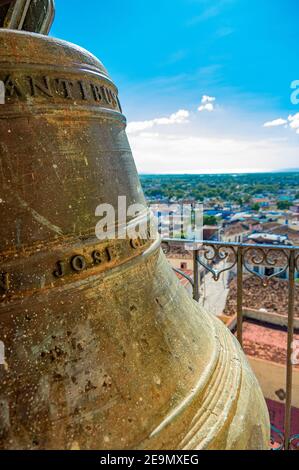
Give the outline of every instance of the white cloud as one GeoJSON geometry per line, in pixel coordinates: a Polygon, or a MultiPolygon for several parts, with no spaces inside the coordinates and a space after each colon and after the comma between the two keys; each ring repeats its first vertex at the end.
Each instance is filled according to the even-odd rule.
{"type": "Polygon", "coordinates": [[[214,102],[216,99],[217,98],[206,95],[203,95],[202,98],[201,103],[204,104],[208,102],[214,102]]]}
{"type": "Polygon", "coordinates": [[[263,127],[275,127],[284,125],[285,128],[289,128],[293,130],[298,134],[299,134],[299,113],[296,113],[296,114],[288,116],[288,119],[284,119],[280,118],[264,123],[263,127]]]}
{"type": "Polygon", "coordinates": [[[160,134],[155,132],[142,132],[138,135],[145,138],[152,138],[159,137],[160,134]]]}
{"type": "Polygon", "coordinates": [[[212,103],[208,103],[204,105],[200,105],[198,109],[199,112],[206,111],[204,110],[211,112],[214,110],[214,105],[212,103]]]}
{"type": "Polygon", "coordinates": [[[297,131],[295,132],[299,133],[298,131],[299,129],[299,113],[294,114],[296,115],[289,115],[288,120],[291,123],[289,124],[292,129],[297,129],[297,131]]]}
{"type": "Polygon", "coordinates": [[[167,117],[156,118],[151,120],[142,121],[138,121],[132,122],[127,125],[127,133],[132,134],[138,133],[154,127],[160,125],[169,125],[185,123],[189,122],[188,119],[190,114],[188,110],[181,109],[167,117]]]}
{"type": "Polygon", "coordinates": [[[287,124],[287,120],[280,118],[270,121],[264,123],[263,127],[274,127],[281,126],[287,124]]]}
{"type": "Polygon", "coordinates": [[[199,112],[206,111],[212,112],[214,110],[214,106],[213,102],[217,99],[216,98],[211,96],[205,95],[203,95],[201,100],[201,104],[198,108],[198,110],[199,112]]]}
{"type": "Polygon", "coordinates": [[[261,171],[284,168],[287,160],[289,168],[298,166],[298,150],[296,146],[279,139],[262,139],[222,138],[215,136],[210,138],[191,135],[171,134],[163,133],[156,135],[133,134],[129,138],[138,170],[145,173],[205,173],[237,171],[241,169],[249,171],[261,171]]]}

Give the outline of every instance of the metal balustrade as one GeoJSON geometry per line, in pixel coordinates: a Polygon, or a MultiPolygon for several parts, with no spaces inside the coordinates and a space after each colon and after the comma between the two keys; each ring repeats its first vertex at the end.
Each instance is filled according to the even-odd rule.
{"type": "Polygon", "coordinates": [[[288,306],[287,339],[286,378],[286,394],[284,428],[284,432],[272,427],[273,437],[278,436],[279,445],[276,449],[299,449],[299,435],[291,436],[292,381],[293,377],[292,348],[294,333],[294,328],[296,271],[299,271],[299,246],[258,244],[230,243],[216,241],[190,240],[171,238],[166,238],[161,240],[163,249],[166,255],[172,245],[183,245],[186,251],[191,250],[193,254],[193,279],[182,270],[173,268],[178,273],[189,281],[192,286],[194,300],[199,301],[200,297],[199,280],[199,265],[212,274],[213,279],[217,282],[225,271],[235,270],[237,280],[237,338],[242,347],[243,343],[243,287],[244,271],[260,278],[264,287],[270,279],[284,274],[288,275],[288,306]],[[255,271],[252,267],[265,265],[279,270],[267,276],[255,271]],[[226,264],[222,269],[215,269],[213,266],[216,261],[222,261],[226,264]]]}

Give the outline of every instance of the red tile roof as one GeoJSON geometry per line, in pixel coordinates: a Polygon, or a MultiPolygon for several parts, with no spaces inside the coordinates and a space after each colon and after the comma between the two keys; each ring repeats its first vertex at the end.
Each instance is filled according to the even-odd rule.
{"type": "MultiPolygon", "coordinates": [[[[262,325],[247,321],[244,321],[243,326],[243,345],[245,353],[251,356],[277,363],[285,365],[286,361],[287,347],[287,332],[278,328],[273,328],[268,325],[262,325]]],[[[299,334],[294,334],[294,340],[299,340],[299,334]]]]}
{"type": "MultiPolygon", "coordinates": [[[[255,276],[250,275],[245,277],[243,287],[243,307],[258,310],[263,309],[283,315],[288,315],[288,281],[277,278],[273,278],[269,280],[267,286],[263,286],[262,282],[255,276]]],[[[237,313],[237,286],[235,278],[230,284],[230,288],[224,312],[225,314],[230,316],[237,313]]],[[[295,316],[299,318],[299,285],[296,285],[295,290],[295,316]]]]}

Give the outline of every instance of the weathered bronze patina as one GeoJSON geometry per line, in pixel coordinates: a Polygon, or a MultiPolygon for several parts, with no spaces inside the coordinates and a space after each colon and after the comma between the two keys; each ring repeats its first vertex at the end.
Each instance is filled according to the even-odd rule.
{"type": "Polygon", "coordinates": [[[199,307],[179,284],[161,251],[159,241],[126,239],[100,242],[95,236],[96,208],[100,203],[110,203],[117,209],[119,195],[127,195],[127,204],[145,202],[125,131],[126,122],[121,110],[117,90],[102,64],[87,52],[71,44],[39,35],[0,29],[0,79],[5,83],[6,101],[0,108],[0,339],[5,345],[6,363],[0,367],[0,449],[259,449],[267,447],[269,436],[268,415],[260,389],[238,344],[226,327],[199,307]]]}

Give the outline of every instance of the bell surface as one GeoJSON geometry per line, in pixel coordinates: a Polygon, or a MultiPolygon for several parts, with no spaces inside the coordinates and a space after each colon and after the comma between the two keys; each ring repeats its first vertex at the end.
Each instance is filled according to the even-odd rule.
{"type": "MultiPolygon", "coordinates": [[[[237,341],[222,323],[197,305],[179,283],[161,250],[159,239],[128,237],[100,241],[94,232],[98,223],[97,206],[110,203],[117,211],[119,196],[126,196],[127,205],[146,204],[125,131],[126,121],[122,113],[117,90],[102,64],[88,52],[72,44],[36,34],[6,30],[0,30],[0,80],[5,84],[5,103],[0,108],[0,335],[5,347],[5,365],[0,367],[0,449],[267,449],[270,437],[268,412],[259,386],[237,341]]],[[[138,217],[131,216],[123,223],[134,225],[151,219],[146,208],[138,217]]]]}

